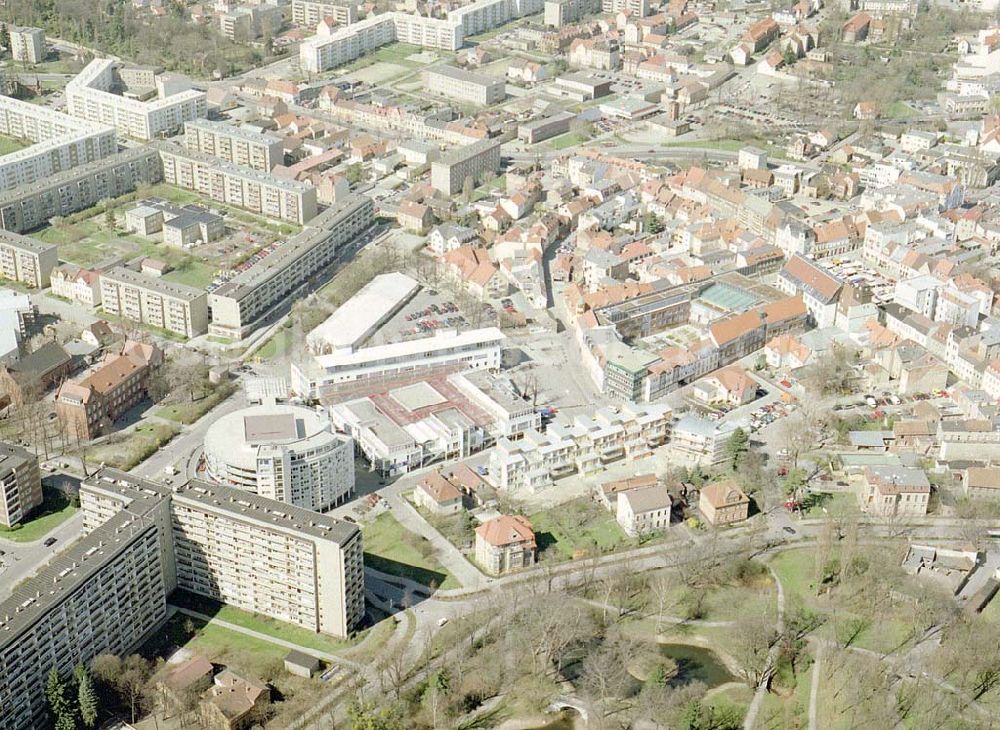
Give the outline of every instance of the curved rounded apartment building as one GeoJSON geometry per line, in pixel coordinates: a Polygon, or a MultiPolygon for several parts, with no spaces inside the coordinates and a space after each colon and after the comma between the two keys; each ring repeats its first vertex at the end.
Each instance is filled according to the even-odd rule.
{"type": "Polygon", "coordinates": [[[217,483],[245,490],[260,496],[322,512],[345,501],[354,490],[354,452],[352,439],[334,432],[328,419],[307,408],[298,406],[265,404],[244,409],[225,415],[214,423],[206,434],[204,443],[207,477],[217,483]]]}

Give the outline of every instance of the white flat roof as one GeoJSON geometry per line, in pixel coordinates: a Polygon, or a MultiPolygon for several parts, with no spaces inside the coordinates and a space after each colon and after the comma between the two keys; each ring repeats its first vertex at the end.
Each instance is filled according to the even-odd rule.
{"type": "Polygon", "coordinates": [[[397,309],[419,289],[419,283],[405,274],[394,272],[376,276],[306,337],[309,346],[320,351],[328,348],[336,351],[348,348],[356,348],[366,340],[378,326],[394,314],[397,309]]]}
{"type": "Polygon", "coordinates": [[[411,357],[418,357],[425,353],[461,347],[481,345],[492,342],[502,342],[506,337],[497,327],[488,327],[459,333],[452,330],[438,331],[434,336],[390,344],[375,346],[352,352],[343,351],[326,355],[316,356],[315,361],[319,367],[329,369],[363,365],[382,360],[411,357]]]}

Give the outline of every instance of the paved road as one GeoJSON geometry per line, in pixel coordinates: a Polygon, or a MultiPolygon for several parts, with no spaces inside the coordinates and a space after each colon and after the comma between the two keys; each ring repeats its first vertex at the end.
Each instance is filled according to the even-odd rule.
{"type": "Polygon", "coordinates": [[[37,541],[22,543],[0,538],[0,547],[5,553],[0,559],[0,563],[4,566],[0,573],[0,601],[7,598],[16,584],[33,575],[45,564],[75,541],[83,527],[83,512],[77,512],[65,521],[37,541]],[[43,545],[44,540],[50,537],[56,538],[56,543],[48,548],[43,545]]]}
{"type": "Polygon", "coordinates": [[[166,477],[165,468],[174,467],[180,473],[174,479],[182,481],[190,477],[197,477],[196,466],[203,448],[205,434],[211,425],[218,419],[247,405],[242,387],[238,387],[235,393],[192,425],[182,426],[182,431],[174,439],[148,459],[133,469],[132,473],[145,477],[161,481],[166,477]]]}
{"type": "Polygon", "coordinates": [[[820,680],[822,661],[822,656],[824,645],[819,644],[815,652],[813,670],[811,681],[809,710],[808,713],[808,730],[817,730],[818,726],[817,718],[818,710],[818,695],[820,684],[820,680]]]}

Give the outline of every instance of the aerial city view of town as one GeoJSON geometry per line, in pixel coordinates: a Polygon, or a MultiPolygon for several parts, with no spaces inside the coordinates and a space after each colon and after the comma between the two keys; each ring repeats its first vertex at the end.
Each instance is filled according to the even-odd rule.
{"type": "Polygon", "coordinates": [[[1000,0],[0,0],[0,730],[1000,730],[1000,0]]]}

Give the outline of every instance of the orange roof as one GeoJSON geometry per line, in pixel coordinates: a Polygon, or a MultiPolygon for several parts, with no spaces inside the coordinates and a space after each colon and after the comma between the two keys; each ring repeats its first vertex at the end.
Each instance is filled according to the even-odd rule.
{"type": "Polygon", "coordinates": [[[728,480],[723,482],[708,485],[702,488],[701,495],[713,508],[717,509],[727,506],[740,504],[749,502],[749,497],[734,483],[728,480]]]}
{"type": "Polygon", "coordinates": [[[522,543],[531,548],[535,548],[535,536],[530,522],[526,517],[519,515],[502,515],[484,523],[475,529],[478,536],[494,547],[504,547],[510,545],[522,543]]]}
{"type": "Polygon", "coordinates": [[[422,480],[418,486],[435,502],[439,504],[457,500],[461,500],[461,492],[447,479],[438,471],[429,474],[422,480]]]}

